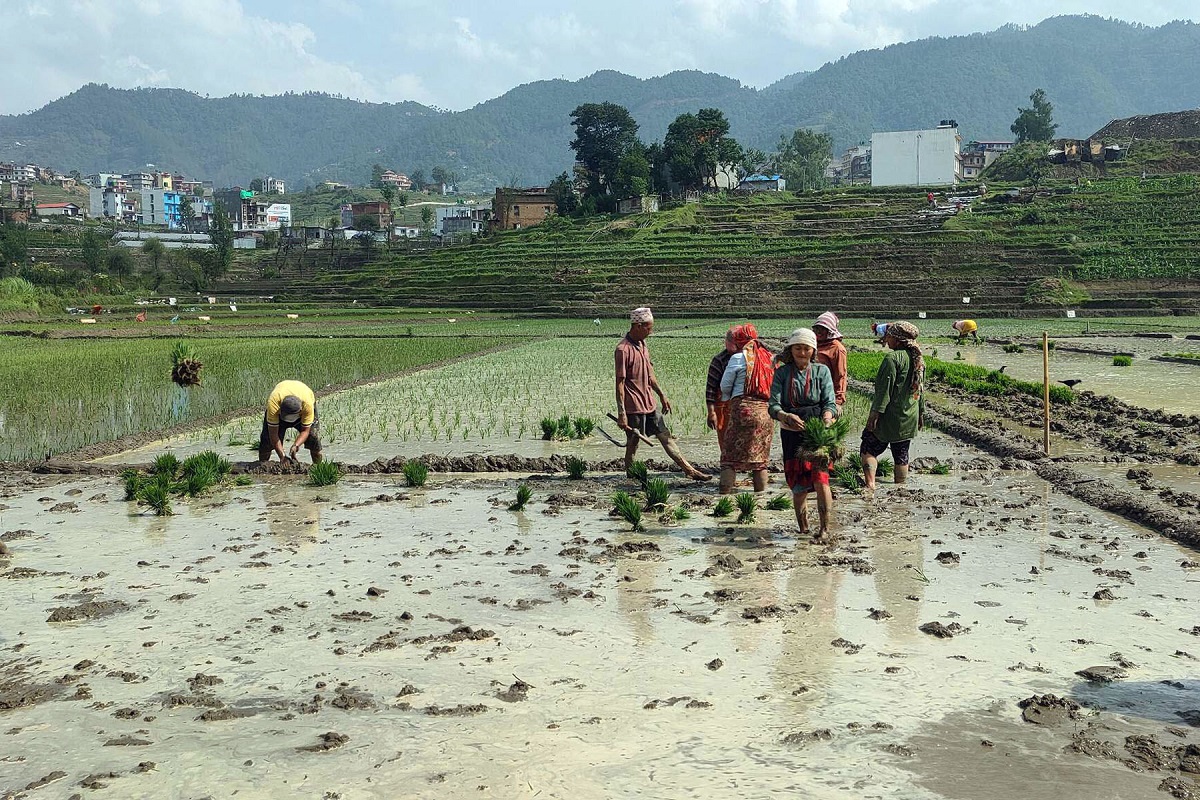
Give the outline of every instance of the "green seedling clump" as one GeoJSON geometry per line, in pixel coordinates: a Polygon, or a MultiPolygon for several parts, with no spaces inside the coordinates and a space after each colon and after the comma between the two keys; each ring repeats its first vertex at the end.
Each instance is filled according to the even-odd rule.
{"type": "Polygon", "coordinates": [[[771,498],[765,505],[766,510],[778,511],[791,509],[793,506],[792,498],[787,494],[780,494],[771,498]]]}
{"type": "Polygon", "coordinates": [[[239,475],[234,478],[234,483],[236,486],[243,487],[252,485],[254,482],[251,476],[242,474],[244,475],[239,475]]]}
{"type": "Polygon", "coordinates": [[[894,473],[894,462],[889,458],[878,459],[876,473],[877,477],[887,478],[892,477],[894,473]]]}
{"type": "Polygon", "coordinates": [[[1020,345],[1016,343],[1010,343],[1003,346],[1002,350],[1006,353],[1011,353],[1018,354],[1024,352],[1024,348],[1020,345]]]}
{"type": "Polygon", "coordinates": [[[674,509],[673,516],[676,521],[685,521],[691,517],[689,510],[681,506],[674,509]]]}
{"type": "Polygon", "coordinates": [[[573,480],[579,480],[583,478],[587,468],[586,462],[581,458],[577,456],[570,456],[567,461],[567,467],[568,477],[573,480]]]}
{"type": "Polygon", "coordinates": [[[651,510],[666,506],[670,494],[666,481],[656,478],[648,480],[644,485],[646,497],[646,510],[651,510]]]}
{"type": "Polygon", "coordinates": [[[648,480],[648,468],[644,461],[633,461],[627,472],[628,476],[644,486],[645,486],[648,480]]]}
{"type": "Polygon", "coordinates": [[[950,472],[950,464],[943,462],[938,462],[930,467],[928,471],[930,474],[941,475],[948,475],[950,472]]]}
{"type": "Polygon", "coordinates": [[[137,500],[151,508],[157,516],[168,516],[173,514],[170,488],[163,483],[154,481],[145,484],[139,489],[137,500]]]}
{"type": "Polygon", "coordinates": [[[747,492],[743,492],[736,495],[735,501],[739,511],[739,515],[737,521],[740,524],[746,524],[754,520],[757,507],[757,498],[753,493],[747,492]]]}
{"type": "Polygon", "coordinates": [[[317,463],[312,464],[308,472],[309,484],[315,486],[324,486],[336,484],[341,479],[341,472],[337,465],[329,461],[322,461],[317,463]]]}
{"type": "Polygon", "coordinates": [[[722,496],[713,507],[713,516],[718,518],[727,517],[735,510],[735,504],[733,499],[728,496],[722,496]]]}
{"type": "Polygon", "coordinates": [[[810,419],[800,433],[801,447],[806,459],[816,462],[823,460],[829,464],[844,456],[843,441],[850,430],[850,420],[846,417],[840,417],[827,426],[818,419],[810,419]]]}
{"type": "Polygon", "coordinates": [[[515,501],[508,506],[508,510],[513,511],[522,511],[531,498],[533,493],[531,487],[527,484],[523,483],[518,486],[515,501]]]}
{"type": "Polygon", "coordinates": [[[636,500],[626,492],[618,491],[613,496],[613,502],[618,515],[631,525],[634,532],[645,530],[642,524],[642,510],[636,500]]]}
{"type": "Polygon", "coordinates": [[[181,387],[199,386],[201,382],[200,372],[204,364],[198,360],[191,346],[180,340],[174,346],[171,353],[172,368],[171,375],[171,380],[181,387]]]}
{"type": "Polygon", "coordinates": [[[137,499],[139,491],[147,480],[146,476],[138,470],[132,469],[126,469],[121,474],[124,483],[125,493],[125,501],[131,501],[137,499]]]}
{"type": "Polygon", "coordinates": [[[202,494],[220,481],[220,477],[216,470],[209,464],[200,464],[184,472],[181,486],[183,491],[188,495],[195,496],[202,494]]]}
{"type": "Polygon", "coordinates": [[[558,430],[558,421],[550,417],[545,417],[540,421],[540,425],[544,440],[551,440],[556,437],[558,430]]]}
{"type": "Polygon", "coordinates": [[[586,417],[577,417],[572,421],[574,437],[578,439],[586,438],[591,435],[595,427],[595,422],[592,418],[586,417]]]}
{"type": "Polygon", "coordinates": [[[1133,360],[1131,356],[1125,355],[1117,355],[1113,357],[1113,366],[1126,367],[1132,366],[1133,360]]]}
{"type": "Polygon", "coordinates": [[[163,474],[174,479],[180,468],[180,460],[172,453],[165,453],[156,457],[151,468],[151,473],[156,475],[163,474]]]}
{"type": "Polygon", "coordinates": [[[403,472],[407,483],[410,487],[420,487],[425,484],[428,476],[428,468],[421,462],[411,460],[406,462],[403,468],[403,472]]]}
{"type": "Polygon", "coordinates": [[[855,468],[847,464],[836,464],[831,472],[831,479],[832,483],[842,489],[853,492],[859,491],[863,485],[861,467],[855,468]]]}

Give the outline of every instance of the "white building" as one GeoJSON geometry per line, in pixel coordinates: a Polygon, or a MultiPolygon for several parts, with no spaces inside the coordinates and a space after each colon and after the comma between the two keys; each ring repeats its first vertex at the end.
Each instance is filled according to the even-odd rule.
{"type": "Polygon", "coordinates": [[[263,191],[267,194],[286,194],[284,180],[268,176],[263,180],[263,191]]]}
{"type": "Polygon", "coordinates": [[[291,204],[279,203],[267,205],[265,219],[265,227],[268,229],[277,229],[291,226],[291,204]]]}
{"type": "Polygon", "coordinates": [[[128,198],[125,193],[110,187],[103,188],[93,187],[89,191],[89,217],[96,218],[125,219],[125,211],[128,198]]]}
{"type": "Polygon", "coordinates": [[[928,186],[955,185],[961,177],[959,153],[960,141],[956,123],[950,121],[933,129],[876,133],[872,135],[871,154],[871,186],[928,186]]]}

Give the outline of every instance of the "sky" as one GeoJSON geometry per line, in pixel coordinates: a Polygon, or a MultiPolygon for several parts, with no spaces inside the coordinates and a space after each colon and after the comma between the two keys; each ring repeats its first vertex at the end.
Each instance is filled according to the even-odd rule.
{"type": "Polygon", "coordinates": [[[1151,25],[1200,17],[1195,0],[731,0],[608,0],[584,3],[564,0],[109,0],[0,0],[0,115],[29,112],[92,81],[119,87],[174,87],[214,96],[317,90],[375,102],[415,101],[453,111],[468,108],[530,81],[555,78],[578,79],[605,68],[647,78],[686,68],[719,73],[757,88],[856,51],[916,39],[993,30],[1007,23],[1034,24],[1052,15],[1088,13],[1151,25]]]}

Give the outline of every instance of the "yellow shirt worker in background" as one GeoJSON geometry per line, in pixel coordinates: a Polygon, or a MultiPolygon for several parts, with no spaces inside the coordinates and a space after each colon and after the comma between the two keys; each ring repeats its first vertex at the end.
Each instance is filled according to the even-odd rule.
{"type": "Polygon", "coordinates": [[[319,435],[319,421],[317,416],[314,391],[303,383],[295,380],[284,380],[276,385],[267,400],[259,446],[259,462],[269,462],[272,451],[277,454],[281,462],[287,458],[294,459],[298,451],[303,445],[308,450],[314,464],[324,460],[319,435]],[[283,447],[285,431],[290,428],[297,430],[297,436],[285,458],[283,447]]]}
{"type": "Polygon", "coordinates": [[[956,332],[959,343],[969,335],[975,342],[979,342],[977,333],[978,326],[975,320],[960,320],[952,323],[952,329],[956,332]]]}

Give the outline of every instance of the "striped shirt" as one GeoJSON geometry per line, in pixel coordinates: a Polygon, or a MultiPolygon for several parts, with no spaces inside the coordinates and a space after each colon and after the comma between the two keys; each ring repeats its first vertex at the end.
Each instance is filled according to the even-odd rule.
{"type": "Polygon", "coordinates": [[[711,359],[708,369],[706,384],[706,403],[713,404],[721,401],[721,380],[731,355],[727,350],[723,350],[711,359]]]}

